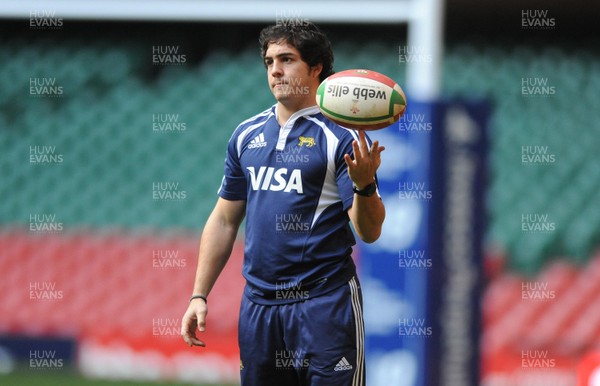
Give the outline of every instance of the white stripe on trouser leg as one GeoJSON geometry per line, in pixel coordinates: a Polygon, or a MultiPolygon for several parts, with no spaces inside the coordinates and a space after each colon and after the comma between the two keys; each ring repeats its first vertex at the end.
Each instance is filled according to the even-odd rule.
{"type": "Polygon", "coordinates": [[[356,368],[354,374],[352,385],[355,386],[363,386],[365,383],[364,376],[364,330],[362,310],[357,282],[354,276],[349,282],[353,312],[355,321],[356,335],[356,368]]]}

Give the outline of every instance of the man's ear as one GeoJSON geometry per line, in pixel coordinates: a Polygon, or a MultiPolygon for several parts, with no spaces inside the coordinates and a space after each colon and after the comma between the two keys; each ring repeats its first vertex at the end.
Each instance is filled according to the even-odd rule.
{"type": "Polygon", "coordinates": [[[323,69],[323,67],[322,63],[318,63],[320,64],[315,65],[310,68],[310,75],[315,77],[318,78],[321,73],[323,69]]]}

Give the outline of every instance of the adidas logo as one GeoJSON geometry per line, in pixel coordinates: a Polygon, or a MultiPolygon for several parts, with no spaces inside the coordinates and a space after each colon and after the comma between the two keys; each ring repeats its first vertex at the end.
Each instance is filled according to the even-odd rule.
{"type": "Polygon", "coordinates": [[[261,133],[254,138],[247,147],[249,149],[259,148],[267,146],[267,142],[265,140],[264,133],[261,133]]]}
{"type": "Polygon", "coordinates": [[[337,364],[334,369],[334,371],[341,371],[352,370],[353,367],[349,363],[345,357],[342,357],[342,358],[337,364]]]}

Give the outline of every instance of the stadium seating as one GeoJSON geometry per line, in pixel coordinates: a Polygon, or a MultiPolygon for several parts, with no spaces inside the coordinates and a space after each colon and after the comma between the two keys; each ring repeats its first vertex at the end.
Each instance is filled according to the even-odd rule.
{"type": "MultiPolygon", "coordinates": [[[[224,145],[237,123],[271,105],[272,99],[265,83],[264,70],[253,46],[241,52],[211,51],[199,65],[163,66],[152,76],[153,65],[141,46],[99,40],[94,47],[77,40],[58,45],[50,40],[27,42],[17,39],[5,42],[0,54],[6,59],[0,82],[0,124],[0,144],[4,202],[0,209],[3,226],[25,226],[31,213],[52,212],[68,226],[168,228],[200,229],[213,203],[221,175],[224,145]],[[26,90],[29,77],[52,77],[65,90],[60,98],[31,97],[26,90]],[[61,165],[33,165],[27,162],[30,146],[53,146],[64,159],[61,165]],[[174,182],[187,194],[184,200],[153,201],[153,183],[158,182],[174,182]],[[159,132],[152,129],[155,114],[170,114],[186,125],[184,131],[159,132]]],[[[445,60],[444,92],[447,97],[480,95],[491,99],[495,106],[492,122],[492,150],[490,156],[489,240],[505,249],[512,268],[527,273],[537,272],[549,256],[561,254],[580,262],[587,257],[600,238],[600,213],[597,209],[600,165],[593,161],[594,150],[598,148],[597,117],[578,100],[588,96],[591,105],[600,103],[595,87],[600,86],[600,68],[582,50],[557,46],[544,48],[489,46],[464,44],[448,48],[445,60]],[[521,230],[521,215],[525,213],[546,214],[556,227],[555,232],[529,234],[521,230]],[[546,78],[556,93],[545,97],[526,97],[521,94],[521,79],[529,77],[546,78]],[[556,160],[551,164],[524,164],[521,159],[521,146],[543,146],[556,160]]],[[[341,41],[336,47],[336,68],[369,67],[393,76],[404,84],[404,63],[398,63],[397,48],[381,43],[359,45],[341,41]]]]}

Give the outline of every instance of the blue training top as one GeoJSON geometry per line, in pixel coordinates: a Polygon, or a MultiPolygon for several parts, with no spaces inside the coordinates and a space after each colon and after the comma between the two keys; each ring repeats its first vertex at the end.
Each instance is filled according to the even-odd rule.
{"type": "Polygon", "coordinates": [[[355,239],[349,224],[347,211],[353,204],[352,183],[348,175],[344,154],[353,154],[352,141],[359,138],[355,131],[344,128],[325,118],[316,106],[303,109],[293,114],[282,128],[276,120],[276,105],[241,123],[234,132],[228,144],[223,181],[218,193],[225,200],[247,200],[246,215],[245,248],[243,275],[247,281],[245,295],[258,304],[278,304],[299,301],[326,293],[348,282],[355,275],[356,269],[351,254],[355,239]]]}

